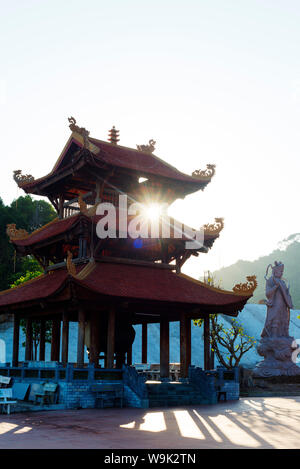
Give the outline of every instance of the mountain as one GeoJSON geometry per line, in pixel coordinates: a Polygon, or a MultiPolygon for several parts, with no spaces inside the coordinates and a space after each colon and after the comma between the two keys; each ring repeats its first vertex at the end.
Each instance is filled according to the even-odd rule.
{"type": "MultiPolygon", "coordinates": [[[[256,303],[265,298],[265,278],[266,270],[269,264],[274,265],[274,261],[281,261],[285,266],[283,277],[290,286],[290,291],[293,301],[293,305],[295,309],[300,309],[300,290],[299,286],[300,274],[300,233],[296,233],[278,243],[278,247],[272,252],[253,261],[249,261],[239,260],[234,264],[213,272],[216,286],[221,283],[222,288],[231,290],[236,283],[245,282],[248,275],[257,275],[258,286],[253,295],[249,303],[256,303]]],[[[267,275],[270,276],[270,269],[267,275]]]]}

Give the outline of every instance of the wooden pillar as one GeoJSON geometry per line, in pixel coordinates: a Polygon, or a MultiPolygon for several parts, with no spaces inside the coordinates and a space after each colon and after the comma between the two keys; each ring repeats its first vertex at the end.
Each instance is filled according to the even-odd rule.
{"type": "Polygon", "coordinates": [[[85,312],[83,308],[79,308],[78,313],[78,331],[77,352],[77,367],[83,367],[84,363],[84,354],[85,334],[85,312]]]}
{"type": "Polygon", "coordinates": [[[210,324],[209,315],[204,316],[204,369],[209,371],[210,367],[210,324]]]}
{"type": "Polygon", "coordinates": [[[32,343],[33,335],[32,324],[32,320],[31,318],[27,318],[26,323],[26,336],[25,355],[25,361],[29,361],[32,360],[32,343]]]}
{"type": "Polygon", "coordinates": [[[68,356],[69,336],[69,320],[68,316],[66,312],[64,312],[63,315],[62,335],[62,362],[65,367],[68,362],[68,356]]]}
{"type": "Polygon", "coordinates": [[[60,357],[60,331],[61,323],[60,318],[58,319],[53,319],[52,324],[52,328],[51,349],[51,361],[59,361],[60,357]]]}
{"type": "Polygon", "coordinates": [[[142,326],[142,363],[147,363],[147,327],[147,323],[143,323],[142,326]]]}
{"type": "Polygon", "coordinates": [[[46,325],[46,321],[45,319],[41,319],[40,322],[40,334],[39,353],[39,361],[45,361],[45,343],[46,325]]]}
{"type": "Polygon", "coordinates": [[[163,378],[169,378],[169,320],[165,318],[162,318],[160,322],[160,377],[163,378]]]}
{"type": "Polygon", "coordinates": [[[187,340],[186,348],[187,346],[187,376],[188,374],[188,370],[191,364],[191,320],[189,319],[187,319],[187,332],[186,330],[187,337],[186,342],[187,340]]]}
{"type": "Polygon", "coordinates": [[[20,319],[14,313],[14,317],[13,342],[13,351],[12,366],[18,367],[19,349],[19,333],[20,319]]]}
{"type": "Polygon", "coordinates": [[[112,307],[109,312],[108,317],[107,339],[107,368],[113,368],[114,363],[115,341],[115,328],[116,316],[116,312],[114,307],[112,307]]]}
{"type": "Polygon", "coordinates": [[[180,320],[180,375],[183,379],[188,377],[188,371],[191,361],[191,320],[182,312],[180,320]]]}
{"type": "Polygon", "coordinates": [[[90,324],[90,341],[89,358],[89,362],[95,366],[95,367],[99,367],[99,360],[100,348],[99,350],[100,334],[99,313],[98,314],[95,310],[91,313],[90,324]]]}
{"type": "Polygon", "coordinates": [[[132,345],[131,345],[127,352],[127,365],[132,365],[132,345]]]}

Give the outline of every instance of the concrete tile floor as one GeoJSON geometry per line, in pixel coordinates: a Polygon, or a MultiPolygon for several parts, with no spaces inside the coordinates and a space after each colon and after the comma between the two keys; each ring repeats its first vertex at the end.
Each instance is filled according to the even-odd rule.
{"type": "Polygon", "coordinates": [[[142,409],[98,409],[53,411],[0,415],[0,449],[18,448],[35,449],[101,449],[152,449],[251,448],[255,449],[268,448],[292,449],[300,448],[299,430],[300,426],[300,397],[243,398],[234,402],[226,402],[211,406],[194,406],[170,408],[142,409]]]}

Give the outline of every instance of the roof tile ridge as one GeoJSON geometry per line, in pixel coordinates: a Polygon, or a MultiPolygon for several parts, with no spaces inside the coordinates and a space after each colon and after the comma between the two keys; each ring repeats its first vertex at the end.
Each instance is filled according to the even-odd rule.
{"type": "Polygon", "coordinates": [[[233,295],[242,297],[247,296],[252,296],[252,293],[242,293],[244,294],[235,291],[227,290],[222,289],[217,287],[212,286],[200,281],[201,280],[194,279],[194,278],[182,273],[178,273],[180,274],[175,274],[191,282],[195,283],[212,291],[221,292],[221,293],[233,295]]]}
{"type": "Polygon", "coordinates": [[[96,263],[94,259],[92,260],[90,260],[86,266],[75,276],[72,276],[76,279],[79,280],[85,280],[94,270],[96,266],[96,263]]]}
{"type": "Polygon", "coordinates": [[[97,139],[93,137],[90,137],[91,140],[94,140],[98,142],[106,144],[114,148],[118,147],[136,152],[140,155],[149,155],[153,157],[160,162],[172,169],[178,172],[179,174],[190,177],[191,179],[195,179],[196,182],[198,180],[197,179],[188,174],[185,173],[181,171],[170,163],[162,159],[153,153],[150,153],[144,152],[134,148],[118,144],[113,144],[104,140],[97,139]]]}

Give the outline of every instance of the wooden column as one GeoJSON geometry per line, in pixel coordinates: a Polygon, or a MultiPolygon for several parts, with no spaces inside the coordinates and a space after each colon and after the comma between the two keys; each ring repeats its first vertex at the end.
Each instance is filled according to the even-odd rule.
{"type": "Polygon", "coordinates": [[[12,366],[18,367],[19,349],[19,333],[20,319],[14,313],[13,338],[13,351],[12,366]]]}
{"type": "Polygon", "coordinates": [[[210,367],[210,324],[209,315],[204,316],[204,369],[209,371],[210,367]]]}
{"type": "Polygon", "coordinates": [[[79,308],[78,313],[78,331],[77,352],[77,367],[83,367],[84,363],[84,353],[85,333],[85,312],[83,308],[79,308]]]}
{"type": "Polygon", "coordinates": [[[89,362],[93,364],[94,364],[95,368],[99,366],[99,357],[100,351],[99,347],[100,335],[100,328],[99,313],[95,311],[94,310],[91,314],[90,325],[90,341],[89,358],[89,362]]]}
{"type": "Polygon", "coordinates": [[[142,326],[142,363],[147,363],[147,323],[143,323],[142,326]]]}
{"type": "Polygon", "coordinates": [[[65,367],[68,362],[68,356],[69,336],[69,320],[68,316],[66,312],[64,312],[63,315],[62,335],[62,362],[65,367]]]}
{"type": "Polygon", "coordinates": [[[187,325],[186,336],[187,334],[186,343],[187,341],[186,345],[187,363],[187,376],[189,367],[191,364],[191,320],[189,319],[187,319],[187,325]]]}
{"type": "Polygon", "coordinates": [[[45,361],[45,343],[46,325],[46,321],[45,319],[41,319],[40,322],[40,334],[39,353],[39,361],[45,361]]]}
{"type": "Polygon", "coordinates": [[[132,365],[132,345],[131,345],[127,352],[127,362],[126,360],[127,365],[132,365]]]}
{"type": "Polygon", "coordinates": [[[191,361],[191,320],[182,312],[180,320],[180,375],[183,379],[188,377],[188,371],[191,361]]]}
{"type": "Polygon", "coordinates": [[[26,323],[26,336],[25,355],[25,361],[28,361],[32,360],[32,341],[33,337],[32,324],[32,320],[31,318],[27,318],[26,323]]]}
{"type": "Polygon", "coordinates": [[[168,319],[164,318],[162,318],[160,322],[160,377],[163,378],[169,378],[169,323],[168,319]]]}
{"type": "Polygon", "coordinates": [[[109,312],[108,317],[107,341],[107,368],[113,368],[114,363],[115,341],[115,328],[116,316],[116,312],[114,307],[112,307],[109,312]]]}
{"type": "Polygon", "coordinates": [[[52,328],[51,349],[51,361],[59,361],[60,357],[60,331],[61,323],[60,318],[58,319],[54,319],[52,322],[52,328]]]}

